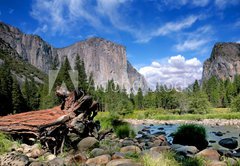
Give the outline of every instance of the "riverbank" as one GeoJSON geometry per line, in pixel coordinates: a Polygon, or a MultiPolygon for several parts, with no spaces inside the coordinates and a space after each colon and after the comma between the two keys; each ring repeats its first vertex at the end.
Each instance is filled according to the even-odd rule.
{"type": "Polygon", "coordinates": [[[129,123],[134,125],[149,124],[198,124],[202,125],[217,126],[234,126],[240,128],[240,119],[232,119],[228,120],[224,119],[212,119],[194,120],[163,120],[145,119],[125,119],[123,120],[129,123]]]}

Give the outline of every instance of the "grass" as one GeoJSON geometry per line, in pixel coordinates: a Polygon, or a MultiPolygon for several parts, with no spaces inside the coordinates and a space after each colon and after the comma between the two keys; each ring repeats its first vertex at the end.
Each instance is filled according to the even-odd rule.
{"type": "Polygon", "coordinates": [[[9,149],[12,147],[13,143],[13,141],[11,137],[6,135],[2,133],[0,133],[0,155],[11,150],[9,149]]]}
{"type": "Polygon", "coordinates": [[[156,158],[149,155],[144,155],[142,159],[142,162],[144,166],[180,166],[180,163],[174,158],[174,154],[171,152],[163,152],[165,153],[161,153],[159,157],[156,158]]]}
{"type": "Polygon", "coordinates": [[[127,115],[126,118],[133,119],[146,119],[165,120],[193,120],[212,119],[240,119],[240,112],[231,112],[229,108],[212,108],[210,112],[211,113],[203,114],[178,114],[179,111],[177,110],[172,110],[154,109],[140,110],[136,110],[131,114],[127,115]]]}
{"type": "MultiPolygon", "coordinates": [[[[212,108],[210,112],[211,113],[203,114],[181,114],[183,115],[178,114],[178,110],[170,110],[156,109],[136,110],[131,114],[128,115],[124,118],[129,119],[146,119],[165,120],[194,120],[213,119],[240,119],[240,112],[231,112],[229,108],[212,108]]],[[[111,128],[111,126],[107,120],[109,116],[109,113],[107,112],[100,112],[96,117],[97,120],[100,120],[101,124],[102,129],[111,128]]]]}

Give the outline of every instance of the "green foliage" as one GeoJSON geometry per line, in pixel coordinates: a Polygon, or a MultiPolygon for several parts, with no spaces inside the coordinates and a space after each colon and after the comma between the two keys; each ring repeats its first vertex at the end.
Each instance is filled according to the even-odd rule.
{"type": "Polygon", "coordinates": [[[129,124],[124,124],[120,125],[117,125],[114,129],[115,132],[117,136],[118,137],[122,139],[127,137],[131,137],[131,138],[135,137],[135,133],[131,128],[129,124]]]}
{"type": "Polygon", "coordinates": [[[9,149],[12,147],[13,143],[13,141],[11,137],[6,135],[2,133],[0,133],[0,155],[11,150],[9,149]]]}
{"type": "Polygon", "coordinates": [[[196,93],[200,91],[200,87],[197,80],[196,79],[193,85],[193,92],[196,93]]]}
{"type": "Polygon", "coordinates": [[[178,166],[182,165],[175,159],[175,154],[169,151],[170,152],[164,152],[159,155],[159,157],[153,157],[149,155],[144,155],[142,159],[142,162],[144,166],[178,166]]]}
{"type": "Polygon", "coordinates": [[[238,95],[232,102],[231,106],[231,110],[234,112],[240,112],[240,95],[238,95]]]}
{"type": "Polygon", "coordinates": [[[39,108],[40,102],[40,97],[39,90],[35,81],[33,80],[35,79],[31,79],[30,83],[27,78],[26,78],[22,89],[24,98],[26,102],[27,108],[29,110],[37,110],[39,108]]]}
{"type": "Polygon", "coordinates": [[[181,125],[174,134],[173,143],[174,144],[188,145],[195,146],[200,150],[201,150],[207,147],[208,143],[206,140],[206,131],[204,127],[200,125],[192,124],[184,124],[186,125],[181,125]]]}
{"type": "Polygon", "coordinates": [[[12,113],[12,83],[13,81],[11,75],[10,69],[8,65],[9,64],[2,64],[4,65],[0,66],[0,102],[1,100],[0,109],[0,116],[2,116],[6,115],[10,113],[12,113]]]}
{"type": "Polygon", "coordinates": [[[83,60],[81,59],[80,58],[78,54],[75,61],[75,69],[78,73],[78,84],[80,85],[77,85],[85,91],[87,91],[88,87],[87,76],[85,70],[85,65],[83,60]]]}
{"type": "Polygon", "coordinates": [[[139,88],[136,96],[136,104],[138,109],[143,109],[143,93],[141,88],[139,88]]]}
{"type": "Polygon", "coordinates": [[[188,113],[189,111],[189,113],[198,114],[204,114],[209,112],[210,103],[209,102],[206,95],[203,93],[200,92],[195,94],[190,98],[189,109],[188,113]]]}
{"type": "Polygon", "coordinates": [[[26,111],[26,107],[24,99],[21,91],[20,88],[19,84],[16,78],[14,76],[13,80],[12,89],[12,106],[14,115],[16,113],[20,113],[26,111]]]}

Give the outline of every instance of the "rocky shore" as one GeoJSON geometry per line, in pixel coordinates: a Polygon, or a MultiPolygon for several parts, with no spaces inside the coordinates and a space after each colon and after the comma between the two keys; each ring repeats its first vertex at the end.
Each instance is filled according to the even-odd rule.
{"type": "MultiPolygon", "coordinates": [[[[198,157],[202,158],[207,166],[218,166],[239,165],[240,149],[230,150],[218,150],[208,146],[207,149],[199,150],[194,146],[189,146],[169,143],[165,135],[160,133],[156,134],[149,134],[150,126],[148,126],[138,132],[143,136],[136,138],[130,138],[118,139],[114,133],[107,134],[104,139],[98,140],[93,137],[88,137],[83,139],[77,144],[77,148],[64,151],[62,154],[55,155],[48,151],[43,149],[39,144],[30,145],[22,144],[18,147],[16,144],[12,147],[10,152],[0,156],[0,166],[11,165],[23,166],[27,165],[32,166],[65,166],[71,165],[94,166],[124,166],[122,165],[130,166],[145,166],[141,159],[147,155],[156,160],[165,152],[171,151],[179,155],[179,157],[183,159],[198,157]],[[133,158],[132,156],[137,156],[137,158],[133,158]]],[[[224,140],[222,145],[231,148],[229,145],[229,140],[224,140]]]]}
{"type": "Polygon", "coordinates": [[[125,119],[125,121],[129,123],[134,125],[149,124],[198,124],[202,125],[217,126],[234,126],[239,128],[240,126],[240,119],[233,119],[229,120],[223,119],[213,119],[195,120],[163,120],[145,119],[140,119],[142,120],[134,119],[125,119]]]}

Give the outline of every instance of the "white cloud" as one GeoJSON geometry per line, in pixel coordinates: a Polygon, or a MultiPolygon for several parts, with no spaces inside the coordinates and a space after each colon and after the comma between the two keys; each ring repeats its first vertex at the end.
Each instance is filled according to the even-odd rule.
{"type": "Polygon", "coordinates": [[[199,39],[189,39],[187,40],[182,43],[180,43],[176,45],[176,49],[179,51],[191,50],[195,50],[200,48],[209,41],[205,39],[197,40],[199,39]]]}
{"type": "Polygon", "coordinates": [[[179,88],[179,87],[184,88],[191,84],[197,79],[197,80],[201,79],[202,73],[202,63],[196,58],[189,59],[185,59],[185,57],[181,55],[176,55],[178,56],[173,56],[169,58],[167,63],[158,63],[160,62],[153,61],[151,65],[142,67],[139,70],[140,73],[145,76],[146,79],[149,85],[152,89],[154,89],[157,83],[162,84],[166,84],[166,85],[174,87],[179,88]]]}
{"type": "Polygon", "coordinates": [[[227,7],[228,6],[236,5],[240,3],[240,1],[238,0],[215,0],[215,4],[219,9],[223,9],[227,7]]]}
{"type": "Polygon", "coordinates": [[[166,6],[167,6],[174,9],[174,8],[178,8],[177,9],[182,7],[188,5],[195,7],[204,7],[208,5],[209,4],[209,0],[176,0],[178,1],[174,0],[162,0],[160,1],[161,5],[166,6]]]}
{"type": "Polygon", "coordinates": [[[147,32],[144,32],[138,35],[138,39],[137,42],[141,43],[145,43],[149,41],[153,38],[155,37],[168,35],[174,33],[179,32],[192,26],[196,21],[201,19],[203,17],[200,15],[191,15],[186,18],[179,20],[171,22],[168,22],[164,25],[151,32],[145,33],[147,32]]]}
{"type": "Polygon", "coordinates": [[[211,40],[212,42],[212,37],[213,31],[211,26],[204,26],[191,33],[187,33],[181,36],[181,38],[178,42],[174,47],[177,51],[188,51],[199,50],[203,50],[203,46],[204,48],[211,40]]]}
{"type": "Polygon", "coordinates": [[[89,24],[94,27],[101,27],[101,22],[94,12],[94,10],[90,9],[90,5],[89,5],[88,1],[80,0],[51,0],[53,1],[45,0],[36,0],[34,4],[32,5],[32,9],[30,13],[30,15],[40,23],[40,29],[44,27],[44,25],[47,25],[53,34],[58,32],[59,33],[65,33],[70,31],[72,27],[78,25],[77,27],[80,28],[87,22],[87,24],[89,24]]]}

